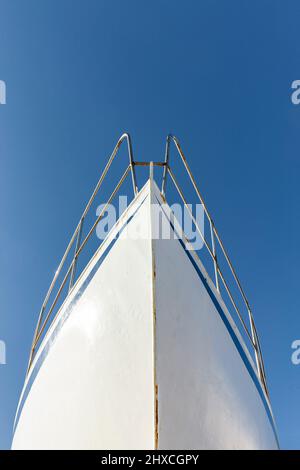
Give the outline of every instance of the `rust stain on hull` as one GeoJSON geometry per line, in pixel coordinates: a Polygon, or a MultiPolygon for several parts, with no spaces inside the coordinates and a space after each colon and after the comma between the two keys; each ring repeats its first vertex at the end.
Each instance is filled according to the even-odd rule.
{"type": "Polygon", "coordinates": [[[158,386],[156,383],[155,388],[155,449],[158,449],[158,437],[159,439],[158,430],[158,386]]]}

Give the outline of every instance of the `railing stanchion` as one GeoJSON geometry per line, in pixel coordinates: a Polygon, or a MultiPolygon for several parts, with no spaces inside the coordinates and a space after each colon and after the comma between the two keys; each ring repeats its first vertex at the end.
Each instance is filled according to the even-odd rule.
{"type": "Polygon", "coordinates": [[[76,243],[73,260],[72,265],[71,273],[70,277],[69,288],[68,293],[72,289],[74,282],[75,275],[76,271],[77,257],[78,251],[81,241],[82,230],[83,226],[84,218],[83,216],[80,220],[76,243]]]}
{"type": "Polygon", "coordinates": [[[154,168],[153,161],[151,161],[149,167],[149,178],[152,182],[154,175],[154,168]]]}
{"type": "Polygon", "coordinates": [[[262,381],[263,379],[263,374],[262,374],[260,362],[258,349],[256,339],[255,330],[254,332],[253,318],[251,313],[249,309],[248,312],[250,324],[252,338],[254,345],[255,358],[256,362],[257,370],[261,379],[262,381]]]}
{"type": "Polygon", "coordinates": [[[127,143],[129,158],[131,171],[133,188],[134,196],[136,196],[138,192],[138,190],[136,180],[135,167],[135,163],[133,159],[133,155],[132,148],[131,139],[129,134],[127,134],[127,143]]]}
{"type": "Polygon", "coordinates": [[[162,184],[161,193],[163,197],[165,197],[166,179],[167,179],[169,160],[169,137],[168,135],[166,142],[165,155],[164,166],[162,184]]]}
{"type": "Polygon", "coordinates": [[[218,265],[216,251],[214,235],[213,224],[213,222],[211,218],[209,221],[210,222],[211,240],[212,246],[213,260],[214,266],[215,278],[216,288],[219,293],[220,291],[219,287],[218,270],[218,265]]]}

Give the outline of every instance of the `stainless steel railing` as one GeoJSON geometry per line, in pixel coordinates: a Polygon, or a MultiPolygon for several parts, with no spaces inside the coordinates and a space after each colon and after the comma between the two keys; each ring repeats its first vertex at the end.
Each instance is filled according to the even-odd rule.
{"type": "Polygon", "coordinates": [[[185,206],[188,210],[199,233],[214,263],[215,281],[215,285],[218,291],[220,291],[219,277],[220,278],[230,299],[233,306],[254,349],[257,368],[259,375],[268,396],[269,396],[264,365],[260,343],[257,331],[249,303],[235,270],[215,225],[197,185],[177,138],[172,135],[168,135],[166,141],[165,162],[162,185],[161,192],[164,197],[165,195],[167,176],[169,174],[185,206]],[[189,207],[170,167],[170,143],[173,142],[181,159],[183,164],[206,215],[210,225],[211,241],[211,248],[198,226],[190,211],[189,207]],[[248,312],[250,327],[250,332],[243,318],[219,265],[216,251],[216,240],[226,260],[248,312]]]}
{"type": "Polygon", "coordinates": [[[103,217],[106,208],[113,199],[130,171],[131,171],[134,196],[138,191],[136,181],[131,139],[128,133],[124,133],[119,139],[111,155],[86,206],[58,267],[45,297],[41,308],[39,314],[37,325],[35,330],[29,357],[27,372],[28,373],[39,341],[43,333],[63,289],[70,275],[69,290],[70,291],[74,282],[77,260],[80,253],[94,231],[97,225],[103,217]],[[129,164],[118,183],[115,189],[111,195],[106,205],[97,218],[89,232],[81,244],[82,229],[84,221],[93,202],[116,156],[121,145],[126,139],[129,158],[129,164]],[[76,244],[73,259],[66,273],[48,312],[44,318],[46,308],[51,295],[70,251],[76,240],[76,244]]]}
{"type": "Polygon", "coordinates": [[[108,206],[115,197],[130,172],[134,197],[138,194],[135,167],[150,166],[150,171],[153,172],[153,166],[163,167],[163,171],[161,191],[162,196],[165,200],[167,180],[169,176],[183,204],[188,211],[209,255],[213,262],[215,287],[219,293],[222,284],[227,294],[254,351],[257,371],[267,396],[269,397],[264,365],[259,338],[249,303],[235,270],[197,185],[177,138],[171,134],[167,136],[165,152],[165,158],[163,162],[152,162],[134,161],[130,135],[125,132],[118,141],[85,208],[58,267],[42,304],[30,351],[27,374],[32,364],[36,350],[47,327],[50,323],[55,307],[69,279],[68,293],[72,289],[75,280],[77,261],[80,254],[103,217],[108,206]],[[121,145],[126,139],[129,159],[129,163],[115,188],[82,242],[83,225],[92,204],[96,197],[121,145]],[[205,238],[194,217],[181,188],[170,165],[170,145],[172,141],[182,162],[191,182],[199,201],[202,205],[210,227],[210,242],[205,238]],[[237,302],[221,269],[218,258],[219,250],[224,257],[229,268],[247,311],[250,331],[239,308],[237,302]],[[49,301],[72,247],[74,247],[74,252],[72,260],[68,267],[61,283],[50,306],[47,311],[49,301]]]}

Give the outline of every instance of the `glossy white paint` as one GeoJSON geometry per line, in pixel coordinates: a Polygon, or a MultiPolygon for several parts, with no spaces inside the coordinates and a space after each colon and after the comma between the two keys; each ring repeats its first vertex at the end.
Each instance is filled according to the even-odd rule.
{"type": "MultiPolygon", "coordinates": [[[[70,315],[61,328],[32,385],[22,410],[13,441],[13,448],[18,449],[119,449],[154,448],[153,340],[152,283],[151,248],[149,239],[127,240],[119,238],[88,285],[82,296],[74,306],[70,315]]],[[[119,223],[119,227],[125,224],[145,196],[148,197],[128,225],[128,232],[135,230],[138,224],[149,230],[150,199],[146,187],[119,223]]],[[[72,297],[81,289],[84,281],[105,250],[109,240],[94,258],[84,274],[75,285],[72,297]]],[[[43,342],[32,367],[33,371],[43,350],[58,322],[56,321],[43,342]]],[[[62,308],[60,316],[64,314],[69,301],[62,308]]]]}
{"type": "MultiPolygon", "coordinates": [[[[178,240],[152,240],[154,217],[152,202],[162,201],[155,183],[149,181],[122,217],[77,282],[39,349],[24,387],[20,402],[19,417],[13,441],[13,448],[146,449],[237,448],[277,448],[276,440],[267,411],[271,413],[267,397],[259,395],[258,378],[254,381],[248,371],[253,371],[253,362],[225,306],[208,279],[206,280],[221,304],[225,315],[236,334],[246,360],[243,360],[222,319],[189,257],[178,240]],[[95,269],[100,258],[106,252],[115,234],[129,219],[128,230],[137,233],[137,226],[144,231],[135,240],[118,238],[99,267],[95,269]],[[83,288],[94,267],[96,273],[72,308],[53,341],[54,334],[70,303],[83,288]]],[[[198,270],[207,277],[202,265],[197,261],[198,270]]],[[[166,216],[164,223],[169,224],[166,216]]]]}
{"type": "MultiPolygon", "coordinates": [[[[158,386],[159,449],[277,449],[277,443],[265,407],[251,376],[212,300],[184,248],[177,239],[154,241],[156,277],[155,289],[156,317],[156,339],[155,346],[156,378],[158,386]]],[[[194,258],[199,269],[207,280],[211,288],[235,330],[235,326],[224,304],[209,278],[201,263],[194,258]]],[[[248,367],[255,367],[239,334],[237,333],[249,361],[248,367]]],[[[152,196],[154,203],[158,199],[163,202],[157,189],[152,196]]],[[[169,219],[165,216],[162,222],[169,226],[169,219]]]]}

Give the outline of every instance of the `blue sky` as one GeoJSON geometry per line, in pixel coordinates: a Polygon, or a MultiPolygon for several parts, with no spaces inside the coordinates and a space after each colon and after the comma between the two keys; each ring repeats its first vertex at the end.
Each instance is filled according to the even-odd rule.
{"type": "Polygon", "coordinates": [[[179,137],[194,173],[248,294],[261,338],[272,402],[282,448],[300,448],[299,423],[300,366],[291,364],[291,342],[300,338],[298,282],[299,250],[296,243],[300,229],[298,180],[299,164],[300,106],[291,104],[291,82],[300,78],[299,55],[299,23],[300,5],[297,1],[259,0],[153,1],[55,0],[0,0],[0,78],[7,84],[7,104],[0,107],[0,194],[1,214],[0,245],[1,275],[0,300],[0,338],[7,344],[7,366],[0,365],[0,448],[9,448],[11,441],[13,420],[24,377],[32,337],[42,299],[70,236],[110,152],[123,130],[131,132],[136,158],[159,160],[163,157],[165,135],[171,131],[179,137]]]}

